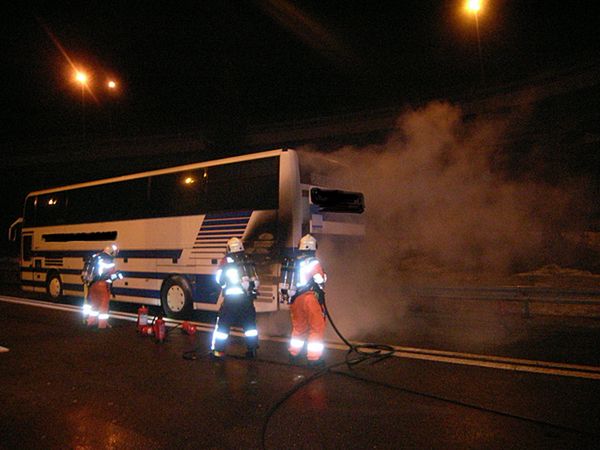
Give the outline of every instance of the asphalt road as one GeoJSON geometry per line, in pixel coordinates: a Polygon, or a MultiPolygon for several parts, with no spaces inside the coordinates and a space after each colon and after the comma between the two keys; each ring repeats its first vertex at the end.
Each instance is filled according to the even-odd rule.
{"type": "MultiPolygon", "coordinates": [[[[188,336],[175,329],[164,344],[156,344],[148,337],[137,336],[133,322],[113,319],[111,329],[100,332],[86,329],[76,311],[54,310],[0,301],[0,346],[9,350],[0,353],[0,448],[266,448],[270,449],[319,448],[529,448],[598,448],[600,424],[600,368],[572,366],[568,376],[557,374],[552,366],[542,365],[543,372],[534,372],[535,362],[507,364],[489,360],[495,354],[481,355],[467,364],[459,362],[469,357],[451,354],[443,361],[426,353],[387,358],[376,363],[374,358],[352,366],[344,365],[344,352],[329,348],[327,354],[328,371],[318,372],[303,366],[288,366],[284,342],[262,339],[259,360],[251,361],[235,357],[244,353],[238,342],[230,347],[231,356],[221,363],[203,357],[209,345],[209,333],[188,336]],[[184,352],[197,349],[197,360],[183,359],[184,352]]],[[[559,330],[554,323],[549,329],[569,335],[575,326],[577,345],[588,346],[598,330],[580,323],[559,330]]],[[[530,347],[544,347],[546,336],[529,334],[530,347]]],[[[595,348],[580,350],[580,359],[595,354],[595,348]]],[[[527,333],[516,347],[527,347],[527,333]]],[[[559,347],[555,361],[561,360],[559,347]]],[[[428,346],[430,350],[449,350],[428,346]]]]}

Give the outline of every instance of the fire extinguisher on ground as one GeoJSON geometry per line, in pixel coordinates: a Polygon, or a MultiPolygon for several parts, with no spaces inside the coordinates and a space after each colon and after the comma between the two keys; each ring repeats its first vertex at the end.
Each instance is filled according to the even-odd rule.
{"type": "Polygon", "coordinates": [[[184,334],[191,335],[195,335],[195,334],[197,330],[196,326],[186,321],[184,321],[181,325],[181,329],[184,334]]]}
{"type": "Polygon", "coordinates": [[[153,330],[156,342],[161,343],[163,343],[165,339],[166,335],[166,329],[165,322],[162,317],[163,316],[159,316],[155,320],[153,324],[153,330]]]}
{"type": "Polygon", "coordinates": [[[140,330],[140,334],[144,336],[150,336],[154,335],[153,325],[147,324],[148,325],[143,325],[140,330]]]}
{"type": "Polygon", "coordinates": [[[138,332],[142,333],[144,328],[147,327],[148,323],[148,310],[147,306],[143,305],[138,308],[137,323],[137,328],[138,332]]]}

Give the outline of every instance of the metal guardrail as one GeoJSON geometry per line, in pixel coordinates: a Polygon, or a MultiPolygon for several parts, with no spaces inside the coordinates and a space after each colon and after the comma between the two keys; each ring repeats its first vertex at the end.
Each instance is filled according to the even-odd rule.
{"type": "Polygon", "coordinates": [[[451,298],[466,300],[480,300],[491,301],[496,300],[521,302],[526,301],[546,302],[560,304],[596,304],[600,305],[600,289],[588,288],[581,289],[526,286],[504,286],[502,287],[426,287],[410,288],[409,292],[414,295],[424,297],[451,298]]]}
{"type": "Polygon", "coordinates": [[[461,302],[467,301],[488,302],[511,302],[520,304],[522,318],[531,318],[534,305],[542,307],[558,307],[562,309],[549,312],[547,309],[543,312],[536,308],[536,315],[562,315],[588,317],[600,317],[600,289],[589,288],[581,289],[526,286],[504,286],[500,287],[428,287],[412,288],[408,291],[415,297],[431,298],[436,300],[449,299],[461,302]]]}

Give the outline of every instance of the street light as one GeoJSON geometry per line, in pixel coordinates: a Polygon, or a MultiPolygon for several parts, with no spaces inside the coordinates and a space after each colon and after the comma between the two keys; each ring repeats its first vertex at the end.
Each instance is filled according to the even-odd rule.
{"type": "Polygon", "coordinates": [[[82,120],[83,138],[85,139],[86,130],[85,115],[85,89],[87,85],[89,77],[88,77],[87,73],[81,70],[76,70],[74,78],[76,82],[80,84],[81,88],[81,100],[82,116],[82,120]]]}
{"type": "Polygon", "coordinates": [[[119,83],[113,78],[107,78],[106,83],[106,89],[108,90],[109,96],[108,104],[107,108],[108,110],[109,130],[111,141],[113,138],[113,114],[114,104],[119,93],[120,87],[119,83]]]}
{"type": "Polygon", "coordinates": [[[86,73],[81,71],[76,71],[75,77],[76,81],[80,83],[83,86],[87,83],[88,77],[86,73]]]}
{"type": "Polygon", "coordinates": [[[465,9],[474,16],[475,20],[477,37],[478,48],[478,52],[480,68],[481,81],[482,85],[485,85],[485,78],[483,65],[481,43],[480,36],[478,19],[479,13],[482,8],[482,0],[466,0],[465,9]]]}

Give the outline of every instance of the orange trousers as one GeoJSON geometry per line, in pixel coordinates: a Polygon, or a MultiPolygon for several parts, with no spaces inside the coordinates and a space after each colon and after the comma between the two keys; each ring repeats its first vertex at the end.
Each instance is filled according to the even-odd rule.
{"type": "Polygon", "coordinates": [[[300,353],[304,345],[304,342],[307,337],[307,360],[312,361],[320,359],[323,351],[323,341],[326,323],[325,315],[316,295],[313,291],[307,291],[296,298],[290,307],[292,327],[292,336],[291,343],[288,349],[291,355],[296,356],[300,353]]]}
{"type": "Polygon", "coordinates": [[[109,284],[105,281],[98,281],[91,285],[88,292],[88,297],[91,308],[91,312],[88,317],[87,324],[89,326],[98,325],[98,328],[107,328],[107,319],[103,318],[109,314],[110,291],[109,284]]]}

